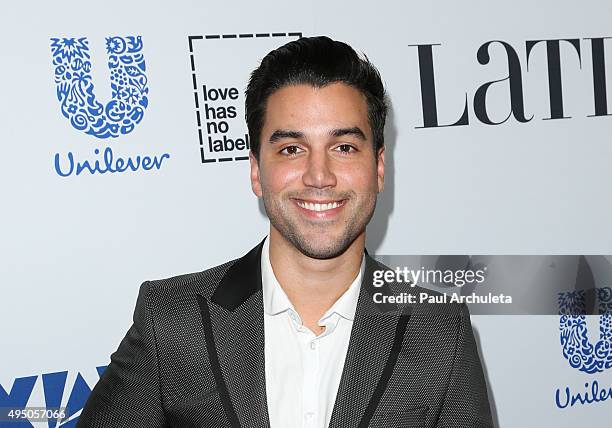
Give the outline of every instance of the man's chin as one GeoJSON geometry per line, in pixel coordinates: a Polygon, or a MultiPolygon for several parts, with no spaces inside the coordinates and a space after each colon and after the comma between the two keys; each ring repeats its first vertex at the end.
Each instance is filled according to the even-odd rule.
{"type": "Polygon", "coordinates": [[[329,235],[324,235],[314,234],[312,235],[307,235],[297,239],[293,242],[294,246],[303,254],[309,257],[317,259],[329,259],[337,257],[343,254],[350,246],[353,241],[345,238],[330,239],[329,235]]]}
{"type": "Polygon", "coordinates": [[[322,260],[332,259],[339,256],[344,253],[347,249],[329,248],[325,248],[299,247],[298,250],[303,254],[308,257],[315,259],[322,260]]]}

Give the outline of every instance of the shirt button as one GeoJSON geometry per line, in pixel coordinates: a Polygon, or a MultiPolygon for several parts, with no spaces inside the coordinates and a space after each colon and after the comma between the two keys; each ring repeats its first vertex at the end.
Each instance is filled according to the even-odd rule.
{"type": "Polygon", "coordinates": [[[312,341],[310,343],[310,348],[311,350],[315,350],[316,348],[316,342],[312,341]]]}
{"type": "Polygon", "coordinates": [[[314,415],[314,412],[307,412],[304,416],[305,420],[309,421],[313,419],[314,415]]]}

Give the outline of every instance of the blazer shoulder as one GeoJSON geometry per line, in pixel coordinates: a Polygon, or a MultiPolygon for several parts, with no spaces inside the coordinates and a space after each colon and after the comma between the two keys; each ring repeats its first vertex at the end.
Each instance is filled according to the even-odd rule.
{"type": "Polygon", "coordinates": [[[200,294],[208,298],[215,290],[217,286],[230,267],[240,258],[235,259],[199,272],[188,273],[157,280],[150,280],[145,282],[149,294],[172,294],[176,295],[187,294],[200,294]]]}

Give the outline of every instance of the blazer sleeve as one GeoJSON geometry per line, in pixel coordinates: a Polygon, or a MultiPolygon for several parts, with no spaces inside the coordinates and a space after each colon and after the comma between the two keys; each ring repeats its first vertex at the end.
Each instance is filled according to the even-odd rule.
{"type": "Polygon", "coordinates": [[[89,397],[78,421],[77,428],[119,427],[144,428],[167,427],[161,399],[160,381],[154,328],[149,303],[150,282],[146,282],[141,285],[133,317],[133,323],[117,349],[111,356],[111,360],[89,397]]]}
{"type": "Polygon", "coordinates": [[[437,426],[439,428],[492,428],[493,424],[485,379],[470,320],[468,307],[462,303],[453,365],[448,388],[441,411],[437,426]]]}

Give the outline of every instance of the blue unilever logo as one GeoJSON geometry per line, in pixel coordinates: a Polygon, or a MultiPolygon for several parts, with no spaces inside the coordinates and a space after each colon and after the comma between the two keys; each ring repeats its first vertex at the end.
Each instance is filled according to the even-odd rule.
{"type": "MultiPolygon", "coordinates": [[[[106,37],[106,48],[110,73],[111,100],[105,104],[101,103],[95,95],[91,71],[92,67],[91,56],[87,38],[50,38],[56,93],[62,114],[76,130],[101,140],[115,138],[131,133],[142,120],[149,103],[149,89],[141,36],[113,37],[106,37]]],[[[94,159],[77,160],[72,152],[68,152],[65,158],[58,153],[54,156],[54,169],[59,176],[64,177],[85,173],[96,174],[159,170],[164,160],[171,157],[168,153],[152,156],[117,156],[111,147],[93,149],[94,159]]]]}
{"type": "Polygon", "coordinates": [[[589,374],[601,372],[612,367],[612,287],[596,288],[599,305],[599,329],[600,339],[594,344],[590,341],[587,334],[585,289],[559,294],[560,322],[560,339],[564,356],[572,367],[589,374]]]}
{"type": "Polygon", "coordinates": [[[110,101],[105,106],[96,99],[91,73],[91,60],[87,38],[52,38],[51,42],[57,97],[60,103],[62,113],[74,128],[87,134],[100,138],[108,138],[130,133],[141,120],[148,105],[148,91],[145,60],[142,51],[143,45],[141,36],[130,36],[126,37],[106,37],[106,47],[110,72],[112,96],[110,101]]]}
{"type": "MultiPolygon", "coordinates": [[[[571,367],[588,374],[600,373],[612,367],[612,287],[596,288],[595,290],[598,302],[599,322],[599,340],[594,343],[589,339],[586,315],[586,290],[581,290],[559,293],[560,337],[563,355],[571,367]]],[[[557,407],[563,409],[577,405],[589,405],[606,401],[612,398],[612,387],[601,386],[599,380],[591,379],[584,383],[584,387],[579,391],[575,391],[569,386],[556,390],[555,401],[557,407]]]]}

